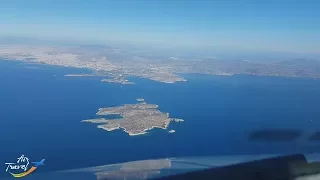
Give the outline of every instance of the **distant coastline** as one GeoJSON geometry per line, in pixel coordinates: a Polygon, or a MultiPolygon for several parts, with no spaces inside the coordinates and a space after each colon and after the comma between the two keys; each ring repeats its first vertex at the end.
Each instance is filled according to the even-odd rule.
{"type": "Polygon", "coordinates": [[[183,59],[170,56],[166,59],[162,61],[156,61],[137,55],[126,55],[126,58],[119,56],[118,51],[111,47],[103,46],[95,49],[89,46],[72,46],[65,49],[66,47],[44,46],[8,45],[0,46],[0,58],[8,60],[21,61],[29,63],[36,63],[57,66],[79,68],[91,70],[94,74],[78,75],[66,75],[69,76],[104,76],[109,77],[102,80],[103,82],[125,84],[134,84],[126,80],[126,77],[136,77],[148,79],[159,82],[169,84],[188,81],[183,77],[178,75],[182,73],[192,74],[196,73],[203,74],[223,76],[244,75],[264,76],[287,77],[320,78],[320,65],[320,61],[314,60],[306,60],[302,59],[287,61],[283,61],[268,63],[240,60],[234,60],[204,59],[200,58],[190,59],[183,59]]]}

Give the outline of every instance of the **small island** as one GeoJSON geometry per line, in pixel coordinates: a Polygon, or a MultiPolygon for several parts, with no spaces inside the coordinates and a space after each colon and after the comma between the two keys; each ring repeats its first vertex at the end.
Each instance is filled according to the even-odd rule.
{"type": "Polygon", "coordinates": [[[142,98],[140,98],[135,99],[139,102],[144,102],[146,100],[142,98]]]}
{"type": "MultiPolygon", "coordinates": [[[[112,131],[118,129],[122,129],[131,136],[146,134],[148,130],[155,128],[167,129],[171,121],[172,122],[181,122],[184,120],[173,118],[169,118],[169,113],[165,113],[158,110],[158,105],[154,104],[147,104],[144,100],[143,103],[131,104],[126,104],[121,106],[115,107],[100,108],[96,114],[100,116],[116,115],[120,115],[122,118],[115,119],[109,120],[105,118],[100,118],[84,120],[81,122],[86,122],[99,124],[98,127],[107,131],[112,131]]],[[[168,132],[172,133],[172,130],[168,132]]],[[[139,98],[140,100],[143,98],[139,98]]]]}
{"type": "Polygon", "coordinates": [[[169,133],[175,133],[175,130],[170,130],[169,133]]]}
{"type": "Polygon", "coordinates": [[[70,77],[93,77],[97,75],[94,74],[67,74],[63,76],[70,77]]]}
{"type": "Polygon", "coordinates": [[[173,118],[172,120],[175,122],[183,122],[184,120],[183,119],[173,118]]]}
{"type": "Polygon", "coordinates": [[[67,74],[63,76],[70,77],[95,77],[97,76],[108,77],[103,79],[100,81],[109,83],[126,84],[136,84],[133,82],[131,82],[126,79],[125,80],[122,76],[116,77],[109,77],[105,74],[87,74],[81,73],[83,74],[67,74]]]}
{"type": "Polygon", "coordinates": [[[125,79],[121,78],[115,78],[111,79],[103,79],[100,81],[110,83],[127,84],[125,85],[130,84],[136,84],[133,82],[131,82],[125,79]]]}

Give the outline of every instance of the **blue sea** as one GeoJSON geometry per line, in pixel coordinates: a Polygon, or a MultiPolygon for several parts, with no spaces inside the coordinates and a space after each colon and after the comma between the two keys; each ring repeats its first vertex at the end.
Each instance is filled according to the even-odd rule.
{"type": "Polygon", "coordinates": [[[75,69],[8,61],[0,61],[0,158],[1,162],[15,161],[17,157],[23,154],[33,160],[46,159],[46,165],[38,171],[51,171],[101,165],[136,160],[171,157],[194,156],[204,156],[242,154],[313,152],[320,152],[320,143],[310,142],[306,140],[312,133],[320,129],[320,80],[310,79],[270,77],[242,76],[218,76],[191,74],[182,74],[188,81],[183,83],[167,84],[144,79],[129,78],[137,84],[133,85],[110,84],[101,82],[99,77],[65,77],[64,74],[88,72],[83,69],[75,69]],[[170,124],[170,129],[175,129],[175,133],[171,134],[164,130],[156,129],[152,130],[147,134],[139,136],[130,136],[121,130],[109,132],[96,128],[96,124],[80,123],[81,120],[98,117],[94,114],[102,107],[115,106],[130,103],[136,103],[136,98],[145,98],[148,103],[158,104],[161,111],[170,113],[170,117],[183,118],[184,122],[170,124]],[[248,134],[255,129],[275,128],[302,129],[305,136],[296,141],[283,143],[275,142],[253,142],[248,140],[248,134]]]}

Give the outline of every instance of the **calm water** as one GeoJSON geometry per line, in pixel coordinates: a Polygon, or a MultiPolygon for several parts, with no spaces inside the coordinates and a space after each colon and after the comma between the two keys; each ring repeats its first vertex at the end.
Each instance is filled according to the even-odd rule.
{"type": "Polygon", "coordinates": [[[70,73],[84,72],[84,70],[25,64],[17,62],[0,61],[0,142],[1,146],[0,158],[1,162],[12,161],[23,153],[34,161],[46,157],[46,166],[38,170],[45,171],[99,165],[135,160],[165,157],[187,156],[274,153],[309,152],[320,152],[320,146],[316,143],[309,143],[303,138],[291,143],[255,143],[248,141],[247,136],[251,130],[269,127],[296,128],[303,129],[307,136],[320,128],[320,80],[262,77],[240,76],[226,77],[202,75],[183,75],[188,79],[188,83],[167,84],[141,79],[131,78],[137,85],[129,85],[109,84],[101,82],[99,77],[66,77],[62,75],[70,73]],[[131,137],[120,130],[111,132],[107,132],[97,128],[94,124],[80,123],[82,119],[94,118],[98,108],[136,102],[137,97],[145,98],[147,102],[158,104],[161,111],[169,112],[172,117],[183,118],[186,122],[170,124],[170,128],[175,129],[177,133],[171,134],[163,130],[153,130],[148,134],[140,136],[131,137]]]}

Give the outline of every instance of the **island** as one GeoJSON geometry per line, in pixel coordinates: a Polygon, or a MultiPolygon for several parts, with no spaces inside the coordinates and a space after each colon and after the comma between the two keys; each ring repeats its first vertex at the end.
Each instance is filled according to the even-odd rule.
{"type": "Polygon", "coordinates": [[[112,79],[103,79],[100,81],[105,82],[111,83],[126,84],[136,84],[133,82],[131,82],[125,79],[119,78],[114,78],[112,79]]]}
{"type": "Polygon", "coordinates": [[[136,100],[139,102],[143,102],[146,101],[142,98],[137,98],[136,100]]]}
{"type": "Polygon", "coordinates": [[[183,119],[173,118],[172,120],[175,122],[183,122],[184,120],[183,119]]]}
{"type": "Polygon", "coordinates": [[[97,75],[94,74],[67,74],[63,76],[72,77],[92,77],[97,75]]]}
{"type": "Polygon", "coordinates": [[[114,107],[100,108],[96,114],[100,116],[116,115],[120,115],[121,118],[109,120],[105,118],[101,118],[82,120],[82,122],[95,123],[100,125],[96,126],[107,131],[112,131],[118,129],[122,129],[131,136],[146,134],[148,130],[150,130],[154,128],[167,129],[171,121],[172,122],[182,122],[182,119],[172,118],[169,117],[169,113],[165,113],[158,110],[158,105],[154,104],[147,104],[144,100],[144,103],[131,104],[127,104],[120,106],[114,107]]]}
{"type": "Polygon", "coordinates": [[[96,73],[90,74],[86,74],[82,73],[84,74],[67,74],[63,76],[72,77],[96,77],[94,76],[100,77],[107,76],[107,78],[100,80],[103,82],[111,83],[126,84],[134,84],[134,83],[127,80],[120,76],[118,77],[113,77],[103,74],[96,73]]]}

